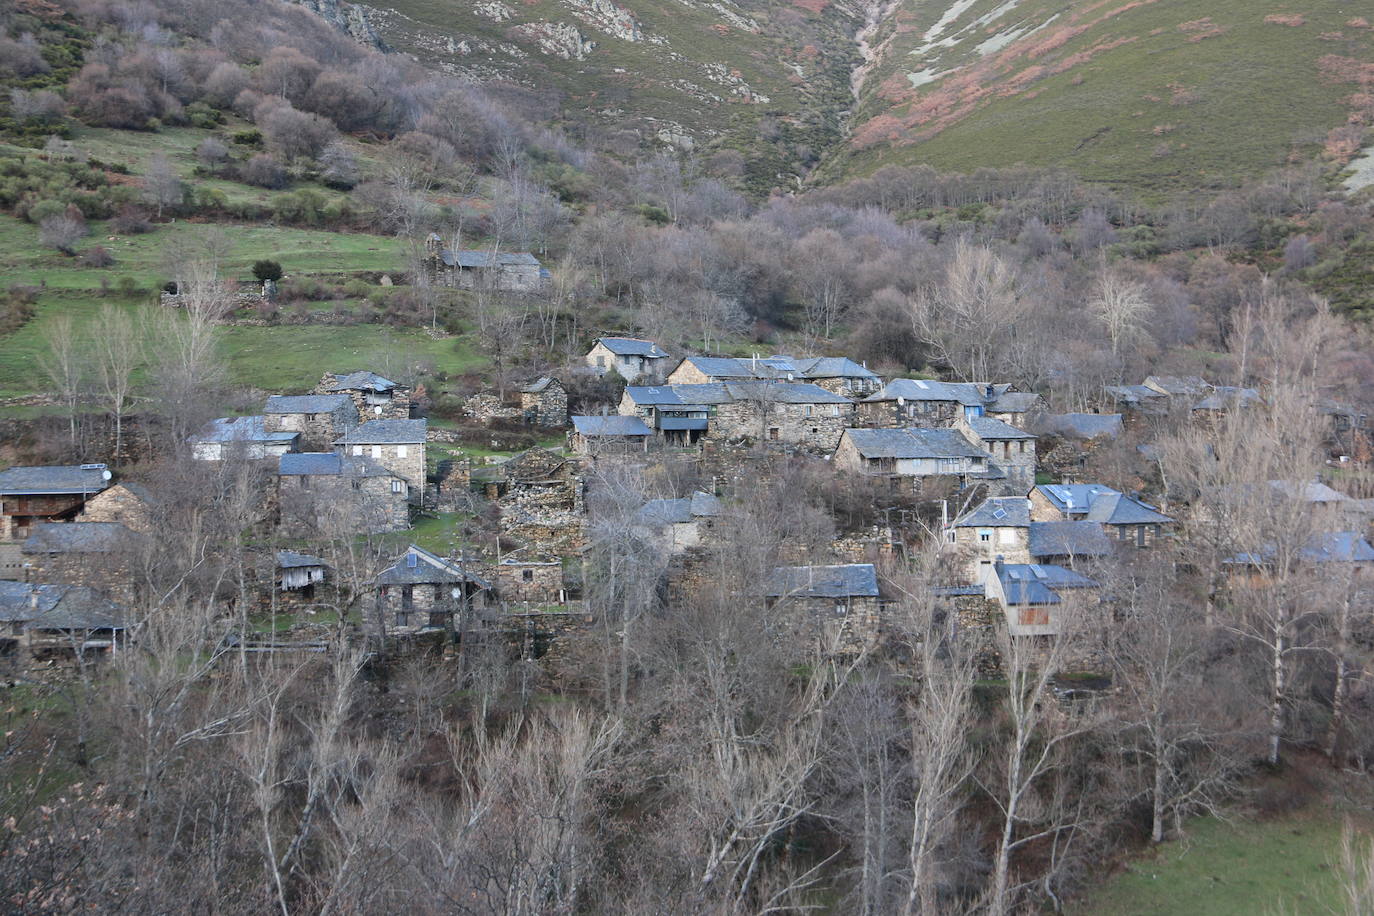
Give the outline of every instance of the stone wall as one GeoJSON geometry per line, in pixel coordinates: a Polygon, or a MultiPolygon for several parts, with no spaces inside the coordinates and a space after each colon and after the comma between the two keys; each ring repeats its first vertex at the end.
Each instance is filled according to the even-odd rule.
{"type": "Polygon", "coordinates": [[[939,401],[908,401],[900,406],[896,400],[860,403],[856,407],[856,421],[853,425],[863,428],[898,428],[908,426],[939,427],[953,426],[958,418],[962,416],[962,406],[955,402],[939,401]]]}
{"type": "Polygon", "coordinates": [[[497,565],[494,570],[498,594],[501,600],[509,604],[546,606],[562,603],[564,598],[562,564],[556,561],[526,561],[507,559],[497,565]]]}
{"type": "Polygon", "coordinates": [[[853,423],[853,407],[848,405],[782,403],[763,400],[741,400],[730,403],[718,405],[710,417],[707,439],[790,444],[821,453],[831,453],[838,444],[844,429],[853,423]]]}
{"type": "Polygon", "coordinates": [[[521,411],[523,419],[527,422],[541,427],[560,428],[569,425],[568,400],[566,392],[560,384],[553,382],[540,393],[521,393],[521,411]]]}
{"type": "Polygon", "coordinates": [[[350,402],[345,402],[348,406],[329,413],[295,413],[265,414],[264,427],[267,432],[300,432],[298,447],[300,451],[320,452],[333,450],[335,441],[356,425],[358,421],[356,410],[350,402]]]}
{"type": "Polygon", "coordinates": [[[403,530],[410,527],[410,511],[406,493],[392,491],[393,478],[380,476],[355,478],[342,475],[314,475],[307,477],[290,475],[280,477],[278,489],[280,526],[287,532],[304,535],[317,534],[331,535],[343,532],[372,533],[403,530]]]}
{"type": "Polygon", "coordinates": [[[424,443],[409,443],[407,444],[357,444],[344,447],[349,455],[369,457],[380,464],[385,468],[406,480],[417,497],[422,491],[426,480],[425,447],[424,443]]]}
{"type": "Polygon", "coordinates": [[[143,498],[122,484],[117,484],[89,499],[79,515],[79,522],[118,522],[135,531],[145,532],[149,530],[151,522],[149,508],[143,498]]]}

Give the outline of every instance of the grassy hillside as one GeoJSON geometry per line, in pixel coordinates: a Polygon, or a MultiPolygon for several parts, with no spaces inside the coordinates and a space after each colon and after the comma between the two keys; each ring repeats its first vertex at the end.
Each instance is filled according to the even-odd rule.
{"type": "Polygon", "coordinates": [[[1090,179],[1147,189],[1223,187],[1321,149],[1332,129],[1344,125],[1352,106],[1368,103],[1351,97],[1371,73],[1358,67],[1374,61],[1374,32],[1353,5],[1309,4],[1263,0],[944,0],[938,3],[907,1],[874,36],[881,57],[866,81],[848,145],[829,165],[828,174],[867,172],[881,165],[925,162],[946,170],[1024,164],[1065,166],[1090,179]]]}

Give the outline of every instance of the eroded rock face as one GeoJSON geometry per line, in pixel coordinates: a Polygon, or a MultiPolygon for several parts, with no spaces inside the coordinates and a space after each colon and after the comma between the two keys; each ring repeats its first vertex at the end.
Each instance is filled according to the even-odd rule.
{"type": "Polygon", "coordinates": [[[385,46],[375,29],[365,8],[339,0],[292,0],[315,12],[322,18],[360,43],[384,50],[385,46]]]}
{"type": "Polygon", "coordinates": [[[513,8],[500,0],[489,0],[476,4],[473,8],[474,13],[497,22],[502,22],[513,18],[515,13],[513,8]]]}
{"type": "Polygon", "coordinates": [[[511,32],[520,37],[532,41],[544,53],[559,57],[566,60],[585,60],[588,54],[596,47],[595,43],[584,38],[577,28],[567,23],[536,22],[513,26],[511,32]]]}
{"type": "Polygon", "coordinates": [[[611,0],[564,0],[578,18],[590,25],[614,37],[631,42],[638,42],[644,39],[640,25],[630,12],[618,6],[611,0]]]}

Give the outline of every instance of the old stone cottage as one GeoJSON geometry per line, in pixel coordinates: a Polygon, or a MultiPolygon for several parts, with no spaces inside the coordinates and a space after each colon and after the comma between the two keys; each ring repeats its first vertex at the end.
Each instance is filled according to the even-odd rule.
{"type": "Polygon", "coordinates": [[[334,442],[360,423],[359,413],[353,400],[345,393],[322,395],[272,396],[267,399],[264,414],[264,428],[268,433],[295,432],[300,435],[296,448],[305,451],[320,451],[330,448],[334,442]]]}
{"type": "Polygon", "coordinates": [[[912,481],[936,476],[954,478],[962,488],[972,479],[981,479],[988,475],[991,457],[986,451],[975,446],[958,430],[946,428],[909,427],[898,429],[846,429],[832,459],[837,469],[853,473],[887,477],[895,481],[912,481]]]}
{"type": "Polygon", "coordinates": [[[210,421],[200,432],[190,437],[189,441],[194,459],[207,461],[240,460],[259,460],[276,457],[296,449],[301,433],[294,431],[268,431],[265,416],[246,416],[242,417],[221,418],[210,421]]]}
{"type": "Polygon", "coordinates": [[[634,338],[604,337],[597,339],[584,358],[585,363],[598,375],[604,375],[608,372],[615,372],[628,382],[632,383],[645,378],[658,377],[664,369],[669,354],[652,341],[634,338]]]}
{"type": "Polygon", "coordinates": [[[1046,484],[1034,487],[1029,494],[1032,519],[1036,521],[1085,520],[1101,524],[1113,539],[1143,548],[1152,545],[1174,520],[1145,503],[1103,485],[1091,484],[1046,484]]]}
{"type": "Polygon", "coordinates": [[[410,527],[409,484],[405,479],[368,456],[342,455],[336,452],[290,453],[280,457],[278,467],[278,502],[281,525],[285,530],[305,534],[339,535],[346,532],[371,533],[400,530],[410,527]]]}
{"type": "Polygon", "coordinates": [[[563,386],[557,379],[547,376],[543,376],[521,389],[521,414],[524,422],[541,427],[560,428],[568,425],[568,396],[563,386]]]}
{"type": "Polygon", "coordinates": [[[373,635],[411,635],[428,630],[445,630],[451,633],[463,629],[467,616],[477,614],[487,607],[491,589],[491,583],[471,571],[471,564],[460,560],[443,558],[412,544],[393,565],[384,570],[376,577],[377,597],[372,613],[365,614],[364,628],[373,635]]]}
{"type": "Polygon", "coordinates": [[[109,487],[112,475],[104,463],[74,466],[47,466],[13,467],[0,471],[0,541],[22,541],[28,537],[33,526],[40,522],[69,521],[77,517],[89,499],[109,487]]]}
{"type": "Polygon", "coordinates": [[[1006,494],[1025,494],[1035,483],[1036,461],[1036,436],[1000,420],[988,416],[972,417],[960,416],[955,423],[955,428],[963,432],[971,443],[990,454],[990,486],[995,486],[995,491],[1006,494]]]}
{"type": "Polygon", "coordinates": [[[431,233],[426,242],[425,269],[434,285],[467,289],[482,288],[512,291],[535,291],[544,286],[549,278],[549,274],[534,255],[528,252],[509,252],[477,250],[449,250],[438,235],[431,233]]]}
{"type": "Polygon", "coordinates": [[[411,411],[411,389],[369,371],[361,370],[348,373],[325,373],[315,390],[315,394],[345,394],[351,398],[361,420],[374,419],[409,419],[411,411]]]}
{"type": "Polygon", "coordinates": [[[819,639],[824,647],[831,650],[851,650],[875,646],[880,636],[885,603],[880,592],[876,569],[873,564],[847,564],[828,566],[797,566],[776,568],[765,585],[764,594],[768,608],[783,612],[787,629],[804,638],[819,639]]]}
{"type": "Polygon", "coordinates": [[[809,382],[831,392],[849,398],[859,398],[876,392],[882,384],[881,378],[867,367],[843,357],[815,357],[797,358],[779,355],[769,357],[731,358],[696,356],[685,357],[665,380],[671,385],[761,381],[809,382]]]}
{"type": "Polygon", "coordinates": [[[422,497],[426,479],[426,455],[427,421],[423,419],[384,419],[368,421],[350,430],[334,442],[340,454],[352,457],[367,457],[404,480],[408,485],[408,495],[411,501],[419,501],[422,497]]]}

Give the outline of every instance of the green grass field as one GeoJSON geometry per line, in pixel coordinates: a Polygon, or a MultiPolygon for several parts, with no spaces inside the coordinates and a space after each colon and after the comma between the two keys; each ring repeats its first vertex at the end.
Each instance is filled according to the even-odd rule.
{"type": "Polygon", "coordinates": [[[1374,34],[1346,24],[1358,10],[1349,5],[1284,3],[1273,0],[1179,0],[1163,2],[1025,0],[1018,4],[976,0],[938,34],[954,44],[923,48],[923,36],[949,4],[910,3],[899,17],[904,27],[867,84],[856,122],[857,138],[874,118],[902,122],[913,139],[932,129],[947,113],[968,109],[937,133],[914,142],[883,143],[855,151],[830,165],[828,173],[869,171],[881,165],[924,163],[965,173],[981,166],[1062,165],[1089,179],[1149,191],[1227,187],[1283,164],[1293,152],[1308,158],[1318,150],[1328,130],[1344,123],[1351,86],[1330,83],[1319,72],[1318,60],[1327,55],[1374,61],[1374,34]],[[979,54],[976,47],[1000,31],[1046,24],[1009,47],[979,54]],[[1070,36],[1052,50],[1012,57],[1015,48],[1048,41],[1057,34],[1070,36]],[[907,74],[926,71],[940,76],[913,87],[907,74]],[[1294,26],[1266,20],[1267,16],[1300,14],[1294,26]]]}
{"type": "Polygon", "coordinates": [[[1339,870],[1342,820],[1329,810],[1316,810],[1260,822],[1226,822],[1208,818],[1191,821],[1185,838],[1165,842],[1158,850],[1136,859],[1068,909],[1073,916],[1277,916],[1281,914],[1341,914],[1339,870]]]}

